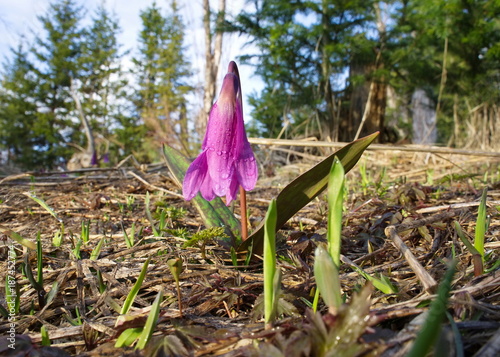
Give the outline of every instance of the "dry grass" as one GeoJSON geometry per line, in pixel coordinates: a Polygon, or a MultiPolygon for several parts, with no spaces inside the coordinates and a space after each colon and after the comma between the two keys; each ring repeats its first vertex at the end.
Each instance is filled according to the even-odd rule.
{"type": "MultiPolygon", "coordinates": [[[[16,243],[17,280],[21,287],[21,306],[15,322],[17,334],[29,335],[34,344],[41,342],[40,327],[45,325],[53,345],[72,355],[101,356],[145,355],[143,351],[113,348],[114,342],[124,328],[143,325],[158,290],[163,287],[165,296],[155,333],[156,337],[176,336],[188,355],[259,355],[252,347],[253,339],[275,343],[279,334],[285,336],[302,323],[314,283],[312,271],[312,254],[315,244],[323,239],[326,226],[326,201],[322,196],[305,207],[280,232],[281,239],[277,250],[286,298],[294,307],[296,313],[279,321],[274,333],[264,333],[263,321],[251,317],[255,300],[262,291],[262,268],[258,259],[239,269],[232,267],[230,253],[215,242],[207,244],[205,257],[199,248],[182,248],[184,241],[180,229],[184,228],[189,237],[203,226],[194,208],[178,196],[179,190],[169,178],[167,171],[162,165],[142,171],[137,169],[96,171],[76,176],[49,175],[37,176],[33,183],[26,177],[4,180],[0,187],[0,227],[7,228],[34,242],[39,231],[43,244],[43,265],[44,287],[47,292],[55,281],[59,282],[59,293],[50,304],[40,309],[36,293],[20,269],[26,253],[32,266],[36,266],[36,255],[16,243]],[[155,207],[184,208],[188,213],[169,223],[169,229],[158,238],[151,234],[151,226],[145,215],[144,198],[149,189],[155,207]],[[116,304],[121,305],[136,279],[146,258],[151,257],[148,273],[131,311],[134,318],[125,325],[115,327],[119,315],[115,310],[116,304]],[[167,266],[167,259],[182,257],[185,266],[180,278],[184,315],[180,318],[174,280],[167,266]],[[53,236],[60,228],[60,222],[27,196],[25,192],[33,192],[50,206],[64,222],[65,236],[60,249],[52,245],[53,236]],[[82,247],[82,259],[76,260],[70,253],[80,234],[81,222],[90,220],[90,242],[82,247]],[[129,234],[133,222],[136,228],[136,243],[131,249],[126,246],[122,226],[129,234]],[[90,252],[103,236],[105,244],[97,261],[89,260],[90,252]],[[77,306],[83,321],[83,325],[71,326],[66,316],[76,317],[77,306]],[[102,294],[99,289],[97,270],[101,273],[107,288],[102,294]]],[[[474,278],[471,255],[459,241],[453,227],[453,221],[458,221],[469,237],[473,237],[478,201],[483,186],[487,184],[490,221],[485,247],[491,256],[485,266],[490,268],[499,257],[499,160],[493,158],[417,153],[368,152],[362,157],[370,177],[364,187],[358,168],[349,173],[347,183],[349,191],[344,218],[343,245],[344,263],[341,267],[342,287],[348,299],[366,281],[349,266],[355,263],[370,274],[384,273],[398,289],[398,293],[387,296],[376,290],[372,296],[371,311],[374,321],[372,333],[366,335],[366,341],[390,356],[402,355],[416,334],[409,322],[427,309],[427,302],[433,298],[435,283],[441,280],[447,263],[455,253],[459,261],[448,312],[455,320],[461,334],[466,355],[471,355],[484,346],[500,326],[500,275],[498,268],[474,278]],[[394,245],[394,235],[398,236],[414,258],[414,263],[394,245]]],[[[284,165],[269,165],[278,161],[268,157],[257,188],[248,195],[252,226],[256,226],[265,214],[268,201],[292,178],[312,165],[313,158],[284,165]]],[[[8,236],[0,233],[4,245],[0,246],[0,281],[4,282],[7,268],[8,236]]],[[[0,333],[5,334],[10,326],[7,319],[0,317],[0,333]]],[[[0,287],[0,303],[5,306],[4,288],[0,287]]]]}

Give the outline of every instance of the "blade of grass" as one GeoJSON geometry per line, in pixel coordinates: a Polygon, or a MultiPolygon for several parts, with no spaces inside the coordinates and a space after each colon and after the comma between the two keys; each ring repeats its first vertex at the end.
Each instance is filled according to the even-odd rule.
{"type": "Polygon", "coordinates": [[[269,327],[275,317],[276,309],[275,277],[276,271],[276,257],[275,234],[276,218],[277,214],[276,207],[276,200],[272,199],[265,217],[264,232],[264,260],[263,267],[264,289],[264,314],[266,327],[269,327]]]}
{"type": "Polygon", "coordinates": [[[441,325],[446,315],[448,296],[451,289],[451,285],[457,264],[456,260],[452,260],[443,280],[438,289],[437,296],[431,303],[428,315],[409,352],[406,357],[417,357],[426,356],[430,349],[434,345],[440,334],[441,329],[441,325]]]}
{"type": "Polygon", "coordinates": [[[459,238],[469,251],[472,255],[473,259],[474,271],[474,276],[478,276],[482,275],[483,271],[483,263],[481,255],[478,251],[467,238],[461,228],[460,224],[456,221],[454,222],[455,230],[459,238]]]}
{"type": "Polygon", "coordinates": [[[160,289],[152,305],[152,307],[145,324],[136,346],[136,349],[144,349],[146,345],[150,339],[154,331],[158,318],[160,310],[160,306],[163,298],[163,291],[164,290],[160,289]]]}
{"type": "Polygon", "coordinates": [[[43,286],[38,283],[34,278],[29,258],[29,254],[25,254],[24,259],[24,263],[25,273],[28,280],[37,293],[39,304],[40,309],[44,307],[45,305],[45,300],[44,298],[45,294],[45,289],[44,291],[43,286]]]}
{"type": "Polygon", "coordinates": [[[97,258],[98,258],[104,242],[105,238],[103,237],[94,248],[91,253],[90,258],[90,260],[97,260],[97,258]]]}
{"type": "Polygon", "coordinates": [[[36,248],[37,247],[35,243],[24,238],[16,232],[13,231],[1,225],[0,226],[0,232],[5,234],[9,236],[11,239],[24,246],[30,249],[35,250],[36,248]]]}
{"type": "Polygon", "coordinates": [[[345,175],[344,168],[336,156],[331,168],[328,181],[328,192],[327,196],[329,205],[327,233],[328,249],[330,255],[338,270],[340,266],[341,236],[342,224],[343,199],[345,175]]]}
{"type": "Polygon", "coordinates": [[[146,275],[148,266],[150,261],[149,257],[145,262],[142,269],[140,274],[136,282],[129,293],[122,307],[120,314],[124,315],[128,312],[140,289],[142,285],[142,283],[146,275]]]}
{"type": "Polygon", "coordinates": [[[55,212],[44,200],[37,197],[32,193],[25,192],[24,194],[36,202],[50,214],[59,222],[63,222],[62,221],[57,215],[55,212]]]}
{"type": "Polygon", "coordinates": [[[486,229],[486,208],[487,192],[487,188],[484,188],[481,198],[480,204],[478,208],[478,214],[476,222],[474,246],[481,256],[482,263],[484,263],[484,255],[485,253],[484,248],[484,244],[486,229]]]}
{"type": "Polygon", "coordinates": [[[42,339],[41,344],[43,346],[50,346],[51,344],[51,343],[48,332],[46,329],[45,325],[42,325],[41,330],[40,329],[42,339]]]}

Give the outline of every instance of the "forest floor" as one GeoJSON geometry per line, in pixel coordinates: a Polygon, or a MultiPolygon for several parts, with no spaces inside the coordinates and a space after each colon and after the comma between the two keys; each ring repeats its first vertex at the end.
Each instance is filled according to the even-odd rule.
{"type": "MultiPolygon", "coordinates": [[[[371,355],[404,356],[414,340],[424,315],[435,296],[432,281],[441,282],[452,256],[458,260],[448,303],[448,314],[438,341],[442,355],[464,355],[493,356],[498,350],[500,323],[500,158],[445,154],[396,152],[386,151],[366,151],[359,163],[347,175],[340,280],[348,304],[367,282],[356,266],[371,276],[388,278],[397,291],[389,294],[373,289],[371,298],[358,306],[369,308],[361,338],[350,336],[351,331],[327,334],[342,327],[320,302],[318,315],[309,311],[315,285],[313,271],[314,246],[325,239],[328,207],[324,193],[301,210],[279,232],[277,238],[278,266],[282,273],[282,313],[272,329],[265,329],[257,298],[263,291],[262,262],[257,256],[245,266],[244,256],[234,265],[229,251],[214,240],[204,246],[184,247],[185,240],[205,227],[192,203],[183,200],[165,165],[160,165],[50,174],[9,176],[0,181],[0,305],[7,307],[4,283],[14,260],[20,303],[13,320],[0,315],[0,355],[91,356],[203,356],[217,355],[240,356],[310,356],[323,336],[340,336],[334,355],[371,355]],[[458,222],[469,241],[473,241],[480,197],[487,187],[487,211],[490,221],[486,232],[484,273],[475,276],[472,255],[457,236],[454,222],[458,222]],[[152,339],[144,351],[132,347],[114,348],[117,337],[127,328],[144,326],[154,300],[160,290],[164,292],[159,315],[152,339]],[[34,243],[40,235],[42,247],[43,297],[27,277],[26,268],[38,277],[36,252],[12,241],[13,232],[34,243]],[[399,250],[385,234],[391,225],[432,280],[423,281],[399,250]],[[138,277],[147,258],[150,262],[142,285],[125,321],[118,319],[121,306],[138,277]],[[184,265],[180,277],[181,315],[175,281],[166,261],[181,257],[184,265]],[[82,235],[82,223],[89,226],[88,242],[77,245],[82,235]],[[15,351],[8,347],[12,325],[17,333],[15,351]],[[41,347],[43,325],[48,333],[51,347],[41,347]],[[98,259],[91,259],[92,249],[102,242],[98,259]],[[147,218],[146,197],[148,191],[152,220],[147,218]],[[49,209],[43,207],[33,199],[33,195],[45,202],[49,209]],[[56,238],[62,238],[62,245],[53,244],[56,238]]],[[[256,227],[264,217],[269,203],[288,182],[312,166],[320,157],[292,160],[279,152],[261,162],[260,178],[256,188],[247,195],[251,227],[256,227]]],[[[354,308],[343,314],[355,314],[354,308]]]]}

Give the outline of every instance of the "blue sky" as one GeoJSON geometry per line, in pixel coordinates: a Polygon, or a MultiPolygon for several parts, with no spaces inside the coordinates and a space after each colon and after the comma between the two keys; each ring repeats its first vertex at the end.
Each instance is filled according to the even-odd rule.
{"type": "MultiPolygon", "coordinates": [[[[49,7],[51,0],[0,0],[0,56],[2,63],[5,56],[9,56],[9,47],[16,47],[22,34],[29,40],[33,39],[33,32],[38,32],[42,29],[36,16],[44,15],[49,7]]],[[[203,80],[204,56],[204,35],[202,27],[202,0],[178,0],[180,11],[187,29],[185,40],[186,53],[190,58],[196,73],[194,79],[200,86],[203,80]]],[[[122,31],[118,39],[124,49],[132,49],[131,54],[133,54],[137,43],[137,37],[141,27],[141,22],[139,16],[140,11],[151,5],[154,0],[107,0],[103,2],[106,8],[117,15],[122,31]]],[[[245,54],[249,50],[240,46],[246,41],[234,35],[226,35],[221,65],[222,69],[219,74],[219,84],[222,79],[228,63],[238,55],[245,54]]],[[[253,76],[253,68],[240,65],[240,72],[244,96],[255,90],[259,90],[262,86],[261,82],[253,76]]],[[[241,10],[244,0],[227,0],[227,10],[230,14],[234,14],[241,10]]],[[[79,4],[84,4],[90,15],[103,0],[77,0],[79,4]]],[[[158,6],[164,9],[168,8],[169,0],[156,0],[158,6]]],[[[245,107],[246,120],[249,120],[249,108],[248,103],[245,107]]],[[[216,8],[218,1],[211,0],[212,7],[216,8]]],[[[127,65],[130,57],[125,59],[127,65]]],[[[195,108],[196,103],[192,103],[195,108]]]]}

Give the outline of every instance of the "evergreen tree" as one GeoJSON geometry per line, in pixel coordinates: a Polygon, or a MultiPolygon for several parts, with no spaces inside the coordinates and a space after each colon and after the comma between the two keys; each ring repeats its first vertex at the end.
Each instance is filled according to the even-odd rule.
{"type": "Polygon", "coordinates": [[[175,145],[180,144],[185,151],[189,149],[187,139],[187,104],[186,95],[191,89],[187,82],[190,72],[190,64],[185,55],[183,46],[184,34],[184,26],[180,17],[176,1],[172,1],[170,14],[164,17],[156,3],[140,13],[143,28],[139,37],[139,53],[133,60],[135,67],[134,71],[137,75],[139,87],[136,103],[137,110],[150,130],[149,137],[155,147],[164,142],[175,145]]]}
{"type": "Polygon", "coordinates": [[[82,55],[81,43],[83,32],[80,22],[83,17],[83,8],[77,6],[74,0],[60,0],[50,5],[48,12],[39,18],[44,30],[44,37],[37,36],[32,51],[36,61],[37,87],[35,93],[35,98],[38,106],[37,119],[34,131],[44,138],[45,144],[39,148],[40,155],[44,156],[46,165],[55,166],[64,162],[71,154],[72,150],[67,144],[83,145],[84,138],[79,130],[80,122],[75,114],[74,103],[70,93],[72,82],[80,76],[81,72],[80,60],[82,55]]]}
{"type": "MultiPolygon", "coordinates": [[[[346,139],[340,135],[339,103],[348,101],[346,86],[339,83],[341,78],[349,67],[354,54],[366,51],[366,47],[372,45],[367,39],[367,24],[373,14],[372,2],[359,0],[346,2],[339,0],[294,1],[276,0],[255,0],[247,2],[247,9],[254,7],[254,11],[243,11],[229,29],[251,35],[251,43],[257,46],[259,53],[252,59],[257,65],[256,73],[263,78],[265,89],[261,95],[253,95],[250,102],[254,108],[253,115],[264,127],[265,135],[274,136],[280,133],[286,123],[302,128],[301,132],[311,134],[321,132],[321,136],[336,139],[346,139]]],[[[251,60],[249,55],[242,60],[251,60]]]]}
{"type": "Polygon", "coordinates": [[[104,155],[111,151],[111,162],[118,162],[120,156],[130,154],[139,149],[140,145],[137,135],[143,132],[138,121],[138,117],[133,115],[130,106],[130,96],[127,92],[128,83],[125,78],[121,63],[125,52],[120,51],[121,46],[117,40],[117,36],[120,31],[120,27],[116,17],[108,12],[102,3],[93,14],[91,24],[85,31],[82,44],[81,71],[78,83],[78,95],[82,104],[84,114],[88,119],[97,143],[97,149],[100,156],[104,155]]]}
{"type": "Polygon", "coordinates": [[[38,150],[45,145],[45,139],[41,133],[35,131],[37,119],[37,106],[32,96],[37,86],[36,77],[33,66],[28,57],[28,53],[24,48],[24,44],[20,43],[17,49],[11,49],[13,60],[4,62],[0,92],[0,149],[7,151],[7,162],[23,169],[30,169],[43,166],[46,162],[44,157],[38,154],[38,150]]]}

